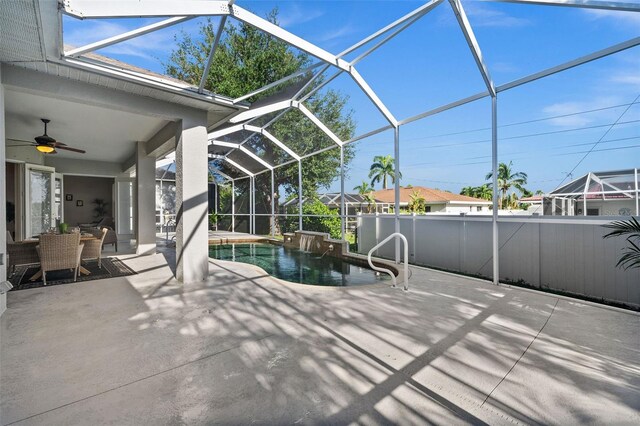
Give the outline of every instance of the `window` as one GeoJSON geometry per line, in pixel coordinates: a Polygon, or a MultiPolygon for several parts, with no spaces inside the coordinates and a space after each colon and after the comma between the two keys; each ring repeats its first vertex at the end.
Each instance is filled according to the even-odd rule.
{"type": "Polygon", "coordinates": [[[477,206],[477,208],[476,206],[477,212],[481,212],[482,210],[482,206],[477,206]]]}
{"type": "Polygon", "coordinates": [[[587,211],[587,216],[598,216],[599,214],[599,209],[597,208],[588,208],[587,211]]]}

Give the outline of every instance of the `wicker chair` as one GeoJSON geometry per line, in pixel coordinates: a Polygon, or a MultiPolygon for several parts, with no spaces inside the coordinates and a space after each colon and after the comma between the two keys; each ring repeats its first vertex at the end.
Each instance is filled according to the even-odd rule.
{"type": "Polygon", "coordinates": [[[8,264],[8,272],[12,275],[15,271],[15,267],[18,265],[24,265],[38,263],[39,261],[39,257],[36,248],[37,242],[32,242],[7,242],[8,264]]]}
{"type": "Polygon", "coordinates": [[[40,262],[44,285],[46,285],[46,271],[66,269],[74,270],[74,281],[77,280],[83,246],[80,242],[80,234],[77,233],[59,235],[53,234],[41,234],[40,239],[40,244],[37,249],[40,258],[40,262]]]}
{"type": "Polygon", "coordinates": [[[101,256],[103,244],[106,236],[109,230],[106,226],[98,233],[93,234],[98,238],[94,240],[84,241],[84,247],[82,253],[81,260],[91,259],[97,259],[99,268],[101,268],[101,256]]]}

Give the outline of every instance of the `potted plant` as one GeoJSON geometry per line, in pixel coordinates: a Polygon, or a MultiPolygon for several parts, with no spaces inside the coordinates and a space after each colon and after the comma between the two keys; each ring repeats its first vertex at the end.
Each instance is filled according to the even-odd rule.
{"type": "Polygon", "coordinates": [[[107,207],[108,203],[107,203],[102,199],[97,198],[92,201],[93,202],[91,203],[95,205],[94,209],[94,217],[99,218],[101,218],[107,215],[108,211],[107,212],[107,207]]]}
{"type": "Polygon", "coordinates": [[[60,223],[58,226],[58,227],[60,234],[64,234],[67,233],[68,229],[68,224],[66,223],[60,223]]]}

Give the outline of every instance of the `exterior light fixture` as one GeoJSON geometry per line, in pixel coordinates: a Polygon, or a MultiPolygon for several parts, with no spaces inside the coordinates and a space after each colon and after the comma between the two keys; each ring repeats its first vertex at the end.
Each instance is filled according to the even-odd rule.
{"type": "Polygon", "coordinates": [[[37,145],[36,148],[39,152],[47,154],[55,151],[54,147],[47,145],[37,145]]]}

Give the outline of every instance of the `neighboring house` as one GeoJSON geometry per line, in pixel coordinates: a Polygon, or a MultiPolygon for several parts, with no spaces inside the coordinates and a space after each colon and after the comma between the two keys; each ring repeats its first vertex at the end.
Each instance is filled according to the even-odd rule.
{"type": "Polygon", "coordinates": [[[523,197],[518,200],[518,204],[521,206],[527,206],[525,211],[529,214],[542,214],[543,196],[541,195],[537,195],[529,197],[523,197]]]}
{"type": "MultiPolygon", "coordinates": [[[[418,186],[400,188],[400,205],[401,209],[406,209],[411,199],[411,195],[417,192],[422,197],[425,199],[426,208],[425,213],[455,214],[468,213],[489,212],[492,202],[485,200],[435,189],[418,186]]],[[[388,203],[393,206],[395,198],[395,189],[382,190],[374,191],[374,197],[384,203],[388,203]]]]}
{"type": "MultiPolygon", "coordinates": [[[[389,208],[394,203],[387,203],[377,199],[374,200],[374,203],[370,203],[363,195],[356,193],[345,193],[344,195],[347,220],[347,229],[355,229],[357,220],[356,217],[358,213],[385,213],[389,212],[389,208]]],[[[331,209],[340,212],[341,202],[340,193],[326,193],[318,195],[318,199],[324,204],[331,209]]],[[[281,208],[283,211],[290,207],[298,205],[298,198],[296,197],[281,204],[281,208]]],[[[306,201],[306,199],[303,199],[303,206],[306,201]]]]}
{"type": "Polygon", "coordinates": [[[602,172],[591,172],[566,184],[544,196],[543,207],[545,215],[592,216],[626,216],[639,214],[638,195],[638,169],[621,170],[602,172]]]}

